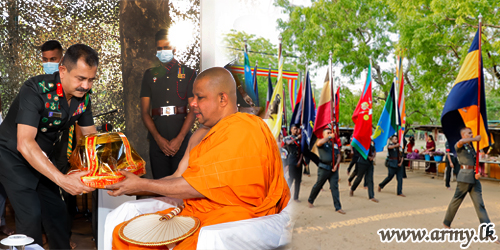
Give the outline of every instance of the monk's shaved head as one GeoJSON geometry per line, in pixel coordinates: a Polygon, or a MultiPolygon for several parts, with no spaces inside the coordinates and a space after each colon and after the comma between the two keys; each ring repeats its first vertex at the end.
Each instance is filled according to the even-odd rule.
{"type": "Polygon", "coordinates": [[[229,71],[222,67],[213,67],[206,70],[201,73],[196,77],[195,82],[207,80],[204,82],[210,85],[210,89],[216,94],[221,93],[226,93],[232,102],[233,101],[236,105],[236,83],[232,75],[229,71]]]}
{"type": "Polygon", "coordinates": [[[204,71],[197,76],[193,85],[193,90],[194,98],[190,105],[192,108],[199,122],[206,126],[211,127],[215,125],[220,119],[237,112],[236,83],[231,73],[223,67],[213,67],[204,71]]]}

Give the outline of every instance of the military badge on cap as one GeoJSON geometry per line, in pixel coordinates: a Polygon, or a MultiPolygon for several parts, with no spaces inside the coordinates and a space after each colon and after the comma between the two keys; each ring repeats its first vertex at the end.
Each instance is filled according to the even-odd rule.
{"type": "Polygon", "coordinates": [[[47,128],[43,127],[42,129],[41,127],[41,132],[47,132],[47,128]]]}

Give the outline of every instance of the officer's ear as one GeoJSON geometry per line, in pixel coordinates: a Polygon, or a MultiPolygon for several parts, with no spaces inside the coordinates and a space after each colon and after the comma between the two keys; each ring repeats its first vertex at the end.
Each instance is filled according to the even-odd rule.
{"type": "Polygon", "coordinates": [[[68,71],[66,66],[63,65],[59,65],[59,71],[60,79],[63,79],[68,71]]]}
{"type": "Polygon", "coordinates": [[[222,107],[225,107],[228,103],[229,102],[228,95],[226,93],[222,92],[218,94],[218,100],[216,100],[220,103],[218,104],[222,107]]]}

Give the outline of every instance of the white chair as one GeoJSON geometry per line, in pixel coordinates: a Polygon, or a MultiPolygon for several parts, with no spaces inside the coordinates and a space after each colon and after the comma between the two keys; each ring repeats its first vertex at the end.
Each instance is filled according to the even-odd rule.
{"type": "MultiPolygon", "coordinates": [[[[212,250],[257,249],[273,249],[287,245],[291,242],[293,225],[291,221],[290,204],[278,214],[245,220],[225,223],[202,227],[198,239],[197,249],[201,250],[208,249],[212,250]]],[[[174,207],[182,204],[182,200],[165,197],[161,197],[125,202],[107,215],[104,231],[104,250],[112,250],[112,234],[115,227],[119,224],[141,214],[152,213],[174,207]]]]}

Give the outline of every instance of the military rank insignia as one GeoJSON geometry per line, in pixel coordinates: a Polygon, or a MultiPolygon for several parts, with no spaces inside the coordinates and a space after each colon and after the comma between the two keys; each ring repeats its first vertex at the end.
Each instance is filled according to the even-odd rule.
{"type": "Polygon", "coordinates": [[[42,120],[43,123],[45,123],[49,120],[48,119],[47,117],[43,117],[42,120]]]}
{"type": "Polygon", "coordinates": [[[52,99],[52,95],[50,94],[51,93],[47,94],[47,99],[51,100],[52,99]]]}
{"type": "Polygon", "coordinates": [[[47,88],[44,81],[38,83],[40,87],[42,87],[43,94],[44,93],[51,91],[49,90],[51,89],[47,88]]]}
{"type": "Polygon", "coordinates": [[[54,123],[55,126],[56,124],[56,126],[61,124],[61,120],[56,120],[52,123],[54,123]]]}
{"type": "Polygon", "coordinates": [[[184,71],[185,69],[181,67],[179,67],[178,72],[178,78],[183,79],[185,78],[185,75],[184,71]]]}
{"type": "Polygon", "coordinates": [[[56,91],[58,96],[61,97],[63,96],[63,91],[61,83],[57,83],[57,89],[56,91]]]}
{"type": "Polygon", "coordinates": [[[156,77],[153,77],[153,82],[155,83],[157,79],[156,77]]]}
{"type": "Polygon", "coordinates": [[[43,127],[42,129],[41,127],[41,132],[45,132],[43,133],[47,132],[47,128],[43,127]]]}

